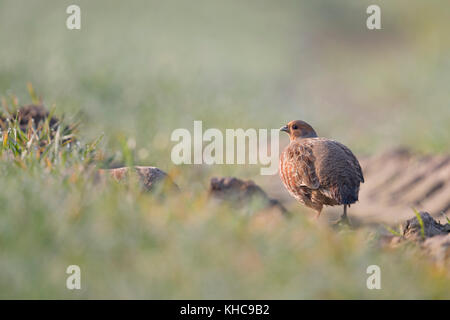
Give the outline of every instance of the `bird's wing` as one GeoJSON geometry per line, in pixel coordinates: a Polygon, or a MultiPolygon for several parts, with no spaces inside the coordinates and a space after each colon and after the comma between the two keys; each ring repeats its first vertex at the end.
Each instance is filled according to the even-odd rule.
{"type": "Polygon", "coordinates": [[[361,167],[358,160],[357,159],[350,149],[341,143],[340,143],[336,141],[332,141],[336,144],[341,148],[346,155],[347,159],[350,164],[354,169],[360,182],[364,183],[364,179],[361,167]]]}
{"type": "Polygon", "coordinates": [[[319,189],[320,185],[315,166],[315,158],[311,146],[307,144],[293,143],[285,150],[283,157],[284,157],[282,166],[283,174],[288,180],[289,184],[298,188],[303,186],[312,189],[319,189]]]}

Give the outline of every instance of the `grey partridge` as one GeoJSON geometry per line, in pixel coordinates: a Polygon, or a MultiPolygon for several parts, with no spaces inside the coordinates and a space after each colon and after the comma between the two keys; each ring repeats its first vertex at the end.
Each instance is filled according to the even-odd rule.
{"type": "Polygon", "coordinates": [[[331,206],[344,205],[341,221],[348,223],[347,212],[347,207],[358,201],[359,185],[365,181],[359,162],[350,149],[339,142],[318,136],[313,128],[306,122],[299,120],[293,120],[279,130],[289,134],[290,144],[285,148],[280,157],[279,172],[282,182],[290,194],[299,202],[315,210],[318,219],[324,205],[331,206]]]}

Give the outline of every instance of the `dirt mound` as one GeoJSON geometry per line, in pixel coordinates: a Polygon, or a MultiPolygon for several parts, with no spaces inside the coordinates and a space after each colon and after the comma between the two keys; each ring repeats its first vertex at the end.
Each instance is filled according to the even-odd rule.
{"type": "Polygon", "coordinates": [[[370,220],[374,220],[391,223],[397,223],[405,220],[414,215],[412,208],[429,212],[432,216],[437,217],[450,210],[450,155],[419,155],[405,149],[396,149],[379,155],[361,159],[361,163],[366,181],[361,187],[359,203],[355,207],[354,211],[363,215],[370,220]]]}
{"type": "Polygon", "coordinates": [[[223,178],[211,178],[208,193],[208,198],[221,202],[226,202],[237,208],[243,208],[250,209],[250,211],[254,212],[262,210],[276,210],[283,214],[287,214],[287,211],[281,203],[277,200],[269,198],[263,190],[251,180],[246,181],[233,177],[227,177],[223,178]]]}
{"type": "Polygon", "coordinates": [[[428,212],[420,212],[420,219],[417,217],[407,220],[402,226],[403,232],[401,236],[395,236],[391,235],[388,240],[388,245],[397,246],[405,242],[411,242],[418,243],[425,252],[440,266],[444,266],[450,262],[450,223],[442,224],[435,220],[433,218],[428,212]]]}
{"type": "MultiPolygon", "coordinates": [[[[44,122],[49,116],[49,111],[42,105],[31,104],[22,107],[8,115],[4,115],[0,116],[0,120],[5,123],[9,119],[18,119],[20,128],[23,132],[27,131],[29,125],[33,126],[35,130],[38,128],[39,124],[44,122]]],[[[56,128],[59,122],[58,118],[52,116],[49,120],[49,124],[50,128],[56,128]]]]}
{"type": "Polygon", "coordinates": [[[420,221],[417,216],[406,221],[403,225],[403,237],[407,239],[422,240],[439,235],[447,235],[450,231],[450,224],[442,224],[433,219],[433,218],[429,213],[425,212],[420,212],[420,221]]]}
{"type": "Polygon", "coordinates": [[[7,127],[9,121],[17,121],[20,129],[24,132],[28,132],[29,129],[32,128],[39,131],[47,120],[50,128],[50,136],[53,138],[59,126],[61,127],[60,132],[62,137],[62,142],[72,141],[76,141],[75,135],[78,124],[76,123],[70,125],[64,124],[62,120],[54,116],[50,116],[50,112],[41,104],[29,104],[21,107],[15,111],[11,111],[7,114],[0,114],[0,126],[4,131],[7,127]]]}

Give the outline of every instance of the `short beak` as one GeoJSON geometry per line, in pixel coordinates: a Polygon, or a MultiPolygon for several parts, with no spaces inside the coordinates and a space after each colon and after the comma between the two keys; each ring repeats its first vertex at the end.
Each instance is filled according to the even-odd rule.
{"type": "Polygon", "coordinates": [[[280,131],[282,131],[287,132],[288,134],[289,130],[287,125],[286,125],[282,127],[281,126],[280,131]]]}

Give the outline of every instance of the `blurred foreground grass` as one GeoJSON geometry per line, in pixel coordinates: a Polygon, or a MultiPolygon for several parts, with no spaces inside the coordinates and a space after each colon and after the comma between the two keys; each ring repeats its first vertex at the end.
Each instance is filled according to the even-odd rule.
{"type": "Polygon", "coordinates": [[[0,298],[103,298],[196,299],[253,298],[268,299],[319,298],[323,299],[350,298],[378,299],[383,298],[450,298],[450,276],[447,271],[436,267],[412,244],[394,250],[380,249],[375,231],[362,229],[357,231],[343,230],[336,232],[328,227],[308,220],[305,215],[297,214],[290,219],[265,213],[249,216],[225,206],[216,206],[206,201],[205,192],[187,188],[179,194],[171,194],[165,200],[140,191],[138,184],[99,183],[94,181],[94,171],[102,154],[97,141],[87,144],[81,142],[67,143],[60,139],[48,139],[52,134],[48,125],[44,125],[41,130],[26,134],[20,133],[16,121],[12,120],[1,133],[0,179],[0,298]],[[80,266],[82,290],[66,290],[66,267],[74,264],[80,266]],[[374,264],[380,266],[382,290],[370,290],[366,288],[367,267],[374,264]]]}

